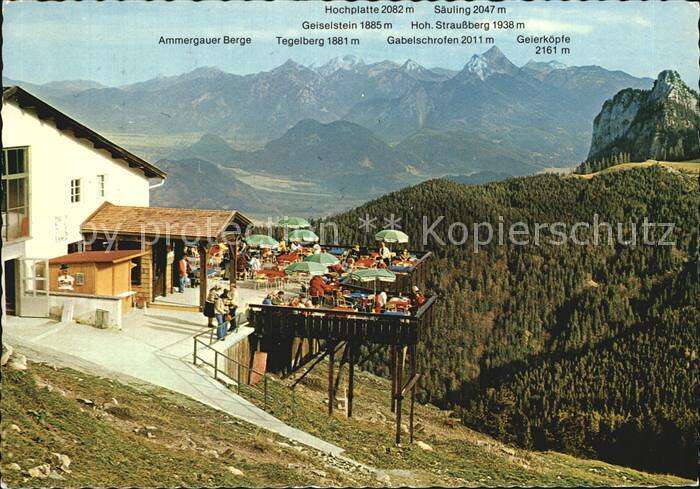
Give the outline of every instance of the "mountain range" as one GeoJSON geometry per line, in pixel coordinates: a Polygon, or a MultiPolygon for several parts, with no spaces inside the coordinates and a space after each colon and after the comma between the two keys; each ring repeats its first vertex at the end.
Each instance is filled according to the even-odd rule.
{"type": "MultiPolygon", "coordinates": [[[[161,76],[142,82],[112,88],[80,80],[40,85],[18,83],[125,146],[155,160],[166,157],[169,165],[179,160],[203,160],[218,166],[255,173],[311,180],[332,191],[347,191],[367,198],[436,176],[492,172],[508,175],[525,175],[556,167],[571,167],[586,158],[591,138],[591,122],[605,101],[624,88],[649,89],[653,80],[595,66],[566,66],[558,62],[531,61],[522,66],[515,65],[496,47],[470,57],[460,71],[425,67],[412,60],[368,63],[351,55],[335,58],[320,66],[304,66],[291,60],[271,70],[245,75],[232,74],[207,66],[178,76],[161,76]]],[[[201,198],[192,189],[167,198],[169,204],[188,204],[201,198]]],[[[222,177],[237,187],[236,173],[228,171],[222,177]]],[[[232,201],[225,206],[243,208],[247,202],[232,201]]],[[[162,188],[153,195],[156,203],[166,190],[162,188]]]]}

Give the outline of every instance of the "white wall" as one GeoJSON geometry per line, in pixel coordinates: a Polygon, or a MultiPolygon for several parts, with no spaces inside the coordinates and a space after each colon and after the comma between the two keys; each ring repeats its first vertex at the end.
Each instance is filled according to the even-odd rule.
{"type": "Polygon", "coordinates": [[[60,321],[65,303],[72,303],[74,308],[73,313],[73,320],[78,323],[82,324],[95,325],[96,313],[96,309],[101,309],[109,311],[109,328],[122,329],[122,300],[118,298],[113,299],[83,296],[85,297],[71,297],[64,295],[59,295],[51,294],[49,302],[50,317],[60,321]]]}
{"type": "Polygon", "coordinates": [[[2,111],[3,124],[2,135],[4,148],[29,146],[30,193],[29,198],[31,239],[26,242],[26,258],[52,258],[66,253],[68,244],[81,239],[80,225],[105,199],[117,205],[149,206],[149,183],[142,171],[128,167],[127,163],[112,158],[107,151],[94,149],[89,141],[75,138],[69,130],[59,131],[51,120],[41,120],[30,110],[20,109],[14,102],[3,102],[2,111]],[[81,202],[70,203],[70,180],[81,177],[81,202]],[[98,197],[97,175],[106,174],[106,197],[98,197]]]}

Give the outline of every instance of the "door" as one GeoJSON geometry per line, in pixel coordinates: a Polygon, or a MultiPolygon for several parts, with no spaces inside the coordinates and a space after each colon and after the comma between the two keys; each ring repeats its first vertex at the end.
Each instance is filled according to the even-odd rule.
{"type": "Polygon", "coordinates": [[[24,258],[18,259],[19,273],[19,293],[16,299],[17,311],[17,315],[23,317],[49,317],[49,263],[47,259],[24,258]]]}
{"type": "Polygon", "coordinates": [[[153,257],[153,298],[166,295],[166,280],[167,252],[164,240],[160,240],[154,244],[152,249],[153,257]]]}
{"type": "Polygon", "coordinates": [[[4,263],[4,278],[3,289],[5,293],[6,305],[6,311],[8,315],[16,315],[16,292],[17,288],[16,273],[15,274],[17,260],[9,260],[4,263]]]}

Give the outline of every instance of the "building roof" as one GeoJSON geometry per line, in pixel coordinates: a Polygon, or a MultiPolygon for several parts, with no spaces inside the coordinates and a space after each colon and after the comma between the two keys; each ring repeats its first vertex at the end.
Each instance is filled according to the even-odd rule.
{"type": "Polygon", "coordinates": [[[242,232],[244,228],[253,222],[245,216],[234,210],[214,210],[149,207],[119,206],[105,202],[81,224],[82,233],[103,233],[154,237],[159,236],[174,239],[187,239],[194,240],[215,239],[220,237],[232,226],[238,225],[238,229],[229,229],[234,232],[242,232]]]}
{"type": "Polygon", "coordinates": [[[18,86],[3,87],[3,101],[14,100],[23,109],[33,109],[39,119],[53,119],[59,130],[71,129],[76,137],[89,140],[96,149],[103,149],[109,152],[113,158],[124,160],[130,167],[142,169],[146,177],[166,178],[166,172],[114,143],[30,93],[18,86]]]}
{"type": "Polygon", "coordinates": [[[50,264],[56,264],[99,263],[118,263],[130,260],[143,255],[147,252],[139,250],[121,250],[117,251],[90,251],[74,253],[50,259],[50,264]]]}

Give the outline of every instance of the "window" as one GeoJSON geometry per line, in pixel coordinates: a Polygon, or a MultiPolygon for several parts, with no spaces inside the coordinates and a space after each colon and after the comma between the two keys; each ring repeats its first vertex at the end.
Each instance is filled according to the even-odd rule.
{"type": "Polygon", "coordinates": [[[71,199],[71,203],[77,203],[81,201],[81,179],[72,179],[71,182],[71,195],[70,193],[71,199]]]}
{"type": "Polygon", "coordinates": [[[2,150],[2,198],[0,202],[3,220],[2,227],[2,237],[5,242],[29,236],[29,184],[28,159],[29,147],[11,148],[2,150]]]}
{"type": "Polygon", "coordinates": [[[105,197],[105,176],[106,175],[102,174],[101,175],[97,175],[97,193],[98,197],[105,197]]]}
{"type": "Polygon", "coordinates": [[[76,286],[80,286],[85,285],[85,274],[82,272],[77,272],[75,275],[75,284],[76,286]]]}

